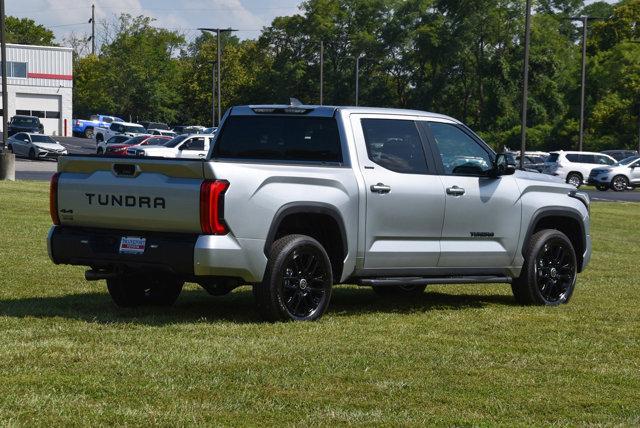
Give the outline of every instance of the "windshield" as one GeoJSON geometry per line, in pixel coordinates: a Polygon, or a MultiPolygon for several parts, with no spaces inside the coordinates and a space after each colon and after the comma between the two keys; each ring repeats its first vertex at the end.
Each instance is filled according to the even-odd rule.
{"type": "Polygon", "coordinates": [[[56,141],[51,138],[51,137],[43,135],[31,135],[31,139],[33,143],[49,143],[56,144],[56,141]]]}
{"type": "Polygon", "coordinates": [[[147,132],[145,128],[141,126],[123,126],[124,130],[123,132],[136,133],[141,133],[143,134],[147,132]]]}
{"type": "Polygon", "coordinates": [[[165,147],[173,148],[175,147],[182,142],[187,138],[187,135],[181,135],[176,137],[175,137],[164,144],[165,147]]]}
{"type": "Polygon", "coordinates": [[[16,125],[23,126],[35,126],[39,123],[37,118],[25,117],[14,117],[11,123],[16,125]]]}
{"type": "Polygon", "coordinates": [[[637,160],[640,159],[640,156],[632,156],[622,160],[617,164],[622,165],[628,165],[637,160]]]}
{"type": "Polygon", "coordinates": [[[148,126],[147,125],[147,129],[168,130],[169,130],[169,128],[167,124],[162,123],[150,122],[148,126]]]}
{"type": "Polygon", "coordinates": [[[123,142],[123,144],[130,145],[135,145],[139,144],[145,140],[145,139],[149,137],[146,136],[138,136],[129,139],[123,142]]]}

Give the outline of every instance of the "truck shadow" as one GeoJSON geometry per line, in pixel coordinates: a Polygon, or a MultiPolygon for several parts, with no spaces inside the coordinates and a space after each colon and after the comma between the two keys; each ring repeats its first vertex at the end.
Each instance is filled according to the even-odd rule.
{"type": "MultiPolygon", "coordinates": [[[[174,307],[146,307],[130,309],[116,307],[106,292],[102,293],[97,292],[47,297],[36,297],[0,300],[0,316],[23,318],[31,317],[40,318],[51,318],[58,317],[98,323],[126,323],[161,326],[166,324],[208,322],[261,323],[254,307],[254,300],[250,288],[244,287],[226,296],[214,297],[201,290],[184,290],[174,307]]],[[[489,305],[516,305],[511,296],[495,294],[490,295],[448,294],[437,292],[428,292],[420,297],[391,299],[378,297],[369,288],[343,288],[338,287],[334,290],[328,316],[349,316],[358,314],[381,313],[411,313],[444,310],[459,310],[483,308],[489,305]]]]}

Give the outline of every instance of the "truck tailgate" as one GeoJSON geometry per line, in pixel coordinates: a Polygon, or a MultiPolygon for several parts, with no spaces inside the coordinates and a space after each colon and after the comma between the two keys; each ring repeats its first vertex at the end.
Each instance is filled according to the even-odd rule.
{"type": "Polygon", "coordinates": [[[202,161],[143,159],[133,158],[129,159],[79,156],[62,157],[58,164],[58,190],[57,207],[61,225],[130,230],[197,233],[201,231],[200,218],[200,187],[204,177],[202,161]]]}

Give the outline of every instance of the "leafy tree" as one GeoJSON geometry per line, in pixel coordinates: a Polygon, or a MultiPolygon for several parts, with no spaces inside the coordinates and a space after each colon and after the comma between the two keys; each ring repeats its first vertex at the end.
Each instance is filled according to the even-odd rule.
{"type": "Polygon", "coordinates": [[[5,21],[6,27],[6,39],[8,43],[31,45],[50,46],[55,46],[55,37],[52,31],[37,23],[33,20],[28,18],[18,18],[10,16],[7,16],[5,21]]]}

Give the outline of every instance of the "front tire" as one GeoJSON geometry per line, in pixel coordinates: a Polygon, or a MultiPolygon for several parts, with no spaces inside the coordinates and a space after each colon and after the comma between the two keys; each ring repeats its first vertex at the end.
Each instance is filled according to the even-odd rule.
{"type": "Polygon", "coordinates": [[[514,280],[512,284],[513,295],[519,304],[529,305],[554,306],[567,303],[572,295],[575,287],[577,275],[577,260],[574,248],[567,236],[558,230],[547,229],[535,233],[531,238],[526,248],[524,256],[525,260],[520,277],[514,280]]]}
{"type": "Polygon", "coordinates": [[[578,189],[581,185],[583,181],[583,179],[582,175],[576,172],[573,172],[568,174],[566,181],[567,183],[572,185],[578,189]]]}
{"type": "Polygon", "coordinates": [[[611,187],[613,191],[620,192],[625,191],[628,189],[629,185],[629,181],[626,177],[622,175],[618,175],[613,178],[611,182],[611,187]]]}
{"type": "Polygon", "coordinates": [[[98,147],[97,151],[97,155],[102,155],[104,153],[102,148],[100,147],[98,147]]]}
{"type": "Polygon", "coordinates": [[[383,297],[418,297],[422,295],[426,289],[426,285],[401,285],[399,286],[373,286],[372,289],[378,296],[383,297]]]}
{"type": "Polygon", "coordinates": [[[33,149],[32,147],[29,151],[28,155],[29,159],[34,160],[36,159],[36,155],[34,147],[33,149]]]}
{"type": "Polygon", "coordinates": [[[7,145],[7,149],[10,153],[14,153],[13,148],[14,147],[10,144],[7,145]]]}
{"type": "Polygon", "coordinates": [[[149,277],[140,275],[138,276],[121,276],[107,280],[107,289],[115,304],[120,307],[135,307],[145,305],[170,306],[174,304],[182,290],[183,282],[174,278],[168,277],[149,277]]]}
{"type": "Polygon", "coordinates": [[[311,321],[319,319],[328,308],[332,290],[332,267],[326,251],[318,241],[308,236],[302,235],[288,235],[278,240],[272,245],[266,271],[262,282],[253,286],[253,290],[258,311],[263,319],[270,321],[311,321]]]}
{"type": "Polygon", "coordinates": [[[88,139],[92,139],[94,134],[94,132],[93,128],[86,128],[84,132],[84,137],[88,139]]]}

